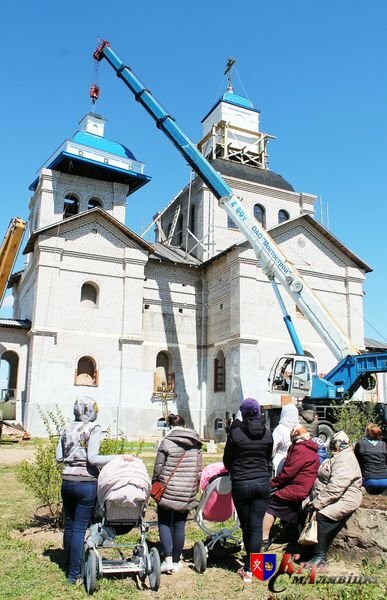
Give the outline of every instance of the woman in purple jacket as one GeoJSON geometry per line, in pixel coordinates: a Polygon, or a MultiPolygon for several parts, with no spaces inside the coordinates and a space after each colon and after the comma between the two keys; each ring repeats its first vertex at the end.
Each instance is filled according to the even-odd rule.
{"type": "Polygon", "coordinates": [[[310,435],[304,427],[300,425],[294,427],[290,435],[291,443],[281,473],[271,480],[271,499],[266,511],[263,522],[263,549],[266,550],[270,544],[269,537],[271,528],[276,517],[288,523],[297,522],[298,514],[302,501],[307,498],[316,479],[320,461],[317,453],[318,445],[310,439],[310,435]]]}

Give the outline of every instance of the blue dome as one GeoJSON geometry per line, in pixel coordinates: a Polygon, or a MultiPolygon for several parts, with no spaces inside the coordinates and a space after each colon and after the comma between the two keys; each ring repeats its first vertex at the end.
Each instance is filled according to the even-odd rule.
{"type": "Polygon", "coordinates": [[[121,144],[93,134],[83,131],[77,131],[72,138],[73,141],[80,144],[91,147],[97,150],[110,153],[120,157],[135,160],[137,160],[130,150],[121,144]]]}
{"type": "Polygon", "coordinates": [[[254,108],[252,102],[249,100],[243,97],[232,92],[227,91],[223,94],[222,99],[223,100],[232,104],[246,108],[250,109],[254,108]]]}

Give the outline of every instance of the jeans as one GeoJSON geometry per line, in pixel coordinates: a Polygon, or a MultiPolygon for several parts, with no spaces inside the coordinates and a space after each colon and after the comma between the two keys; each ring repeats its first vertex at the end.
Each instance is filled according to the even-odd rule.
{"type": "Polygon", "coordinates": [[[386,489],[387,491],[387,478],[381,479],[374,479],[368,478],[370,479],[363,479],[363,485],[366,489],[367,493],[375,495],[382,494],[383,494],[386,489]]]}
{"type": "Polygon", "coordinates": [[[244,569],[251,572],[250,561],[250,553],[260,553],[262,542],[262,525],[263,519],[270,497],[269,477],[263,477],[250,480],[236,481],[232,481],[232,495],[240,523],[243,535],[243,541],[246,553],[244,569]]]}
{"type": "Polygon", "coordinates": [[[317,512],[318,539],[318,543],[313,547],[314,554],[326,554],[333,540],[342,528],[347,520],[348,517],[335,521],[323,515],[319,512],[317,512]]]}
{"type": "Polygon", "coordinates": [[[180,512],[161,508],[158,506],[157,510],[159,534],[165,557],[166,556],[172,556],[172,561],[175,563],[179,562],[184,545],[185,537],[185,527],[188,511],[180,512]]]}
{"type": "Polygon", "coordinates": [[[76,581],[81,575],[81,563],[85,533],[91,521],[95,505],[97,493],[97,482],[81,482],[77,481],[63,480],[61,490],[63,502],[64,514],[64,534],[63,541],[64,549],[68,570],[68,581],[72,583],[76,581]]]}

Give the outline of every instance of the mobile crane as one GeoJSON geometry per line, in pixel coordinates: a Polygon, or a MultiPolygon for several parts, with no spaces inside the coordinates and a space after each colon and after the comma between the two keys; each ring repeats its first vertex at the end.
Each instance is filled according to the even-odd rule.
{"type": "Polygon", "coordinates": [[[247,212],[242,202],[177,124],[173,118],[144,86],[129,67],[124,64],[107,41],[102,41],[93,54],[95,60],[100,61],[105,58],[139,102],[156,122],[156,126],[165,133],[196,173],[201,178],[236,225],[250,243],[259,261],[261,267],[271,283],[283,314],[283,319],[294,347],[295,354],[288,354],[277,359],[271,371],[269,380],[271,392],[283,392],[285,381],[287,393],[299,399],[307,397],[314,401],[320,400],[339,401],[351,397],[360,386],[370,390],[375,384],[374,373],[387,372],[387,352],[361,353],[353,344],[267,232],[255,218],[247,212]],[[279,282],[330,349],[338,361],[337,365],[323,377],[319,377],[315,359],[305,353],[280,293],[279,282]],[[291,366],[291,376],[286,381],[285,372],[291,366]]]}

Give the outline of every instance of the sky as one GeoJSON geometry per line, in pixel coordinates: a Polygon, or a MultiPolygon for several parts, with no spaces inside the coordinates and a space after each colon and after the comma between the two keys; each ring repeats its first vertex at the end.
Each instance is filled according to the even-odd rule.
{"type": "MultiPolygon", "coordinates": [[[[29,187],[39,169],[55,149],[77,130],[79,121],[90,109],[89,86],[97,80],[102,92],[96,111],[107,119],[106,136],[129,147],[138,159],[144,162],[153,181],[128,199],[127,226],[140,234],[156,214],[188,181],[190,169],[104,60],[99,65],[97,75],[92,55],[99,37],[109,40],[116,53],[121,56],[194,141],[201,139],[201,120],[226,88],[225,67],[228,56],[236,57],[235,92],[247,96],[261,112],[261,130],[277,136],[269,145],[270,169],[284,176],[298,192],[314,193],[320,198],[316,214],[337,238],[374,269],[365,282],[365,324],[367,336],[387,341],[387,274],[385,254],[387,174],[386,164],[387,54],[386,48],[387,4],[384,0],[327,0],[323,2],[277,0],[240,3],[228,0],[171,0],[138,2],[87,0],[59,3],[21,0],[2,4],[2,92],[0,97],[2,182],[1,189],[0,237],[13,216],[28,217],[29,187]]],[[[0,314],[9,316],[8,298],[0,314]]],[[[19,257],[18,268],[24,264],[19,257]]]]}

